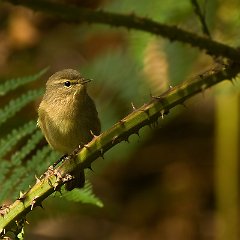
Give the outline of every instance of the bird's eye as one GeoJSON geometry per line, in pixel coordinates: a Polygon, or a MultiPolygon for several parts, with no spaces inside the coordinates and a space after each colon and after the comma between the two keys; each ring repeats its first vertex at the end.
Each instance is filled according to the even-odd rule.
{"type": "Polygon", "coordinates": [[[71,85],[70,81],[65,81],[64,84],[67,88],[68,87],[71,85]]]}

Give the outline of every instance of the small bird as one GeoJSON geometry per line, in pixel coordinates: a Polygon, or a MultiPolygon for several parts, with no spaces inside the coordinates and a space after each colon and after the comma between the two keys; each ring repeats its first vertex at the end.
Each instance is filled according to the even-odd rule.
{"type": "MultiPolygon", "coordinates": [[[[78,71],[71,69],[65,69],[54,74],[48,79],[46,86],[46,90],[38,109],[38,119],[37,124],[40,128],[50,146],[55,150],[65,155],[70,154],[81,145],[86,144],[91,141],[94,135],[99,135],[101,130],[101,126],[95,104],[87,92],[87,83],[92,80],[83,77],[78,71]]],[[[75,188],[83,188],[85,181],[84,170],[75,169],[71,174],[74,178],[65,184],[66,190],[70,191],[75,188]]]]}

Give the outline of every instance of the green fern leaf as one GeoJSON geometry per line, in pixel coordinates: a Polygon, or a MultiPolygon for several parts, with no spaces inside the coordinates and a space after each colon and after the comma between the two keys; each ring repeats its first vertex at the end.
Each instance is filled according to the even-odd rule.
{"type": "Polygon", "coordinates": [[[17,185],[17,187],[15,188],[25,191],[27,187],[33,183],[35,179],[34,176],[38,174],[39,168],[40,165],[44,165],[44,169],[46,169],[48,165],[46,159],[49,154],[51,150],[49,146],[44,146],[42,149],[38,150],[34,156],[29,160],[27,162],[26,166],[24,166],[25,172],[24,170],[24,174],[22,178],[17,185]]]}
{"type": "Polygon", "coordinates": [[[3,183],[3,180],[9,171],[9,170],[11,166],[11,164],[9,163],[10,162],[3,159],[0,159],[0,174],[1,172],[0,177],[0,183],[3,183]]]}
{"type": "Polygon", "coordinates": [[[5,174],[0,177],[1,192],[0,193],[0,202],[14,192],[14,190],[18,185],[20,181],[24,176],[26,172],[26,169],[24,165],[22,165],[22,160],[35,148],[37,144],[43,137],[42,133],[38,130],[37,130],[22,148],[22,149],[13,154],[10,161],[10,165],[8,168],[8,172],[5,171],[5,174]]]}
{"type": "Polygon", "coordinates": [[[1,205],[3,201],[7,199],[7,197],[9,194],[9,190],[13,189],[12,188],[12,182],[8,181],[7,181],[3,183],[5,184],[1,187],[0,198],[0,205],[1,205]]]}
{"type": "Polygon", "coordinates": [[[39,162],[37,167],[36,170],[36,174],[39,175],[45,172],[47,167],[54,163],[59,157],[60,159],[60,154],[55,151],[54,151],[48,146],[50,153],[51,154],[48,154],[44,160],[44,161],[39,162]]]}
{"type": "Polygon", "coordinates": [[[5,81],[4,83],[0,85],[0,96],[2,96],[6,95],[9,91],[14,90],[21,86],[34,81],[38,79],[44,74],[45,74],[48,69],[49,68],[44,68],[39,72],[33,75],[24,77],[16,78],[5,81]]]}
{"type": "Polygon", "coordinates": [[[24,173],[24,167],[20,166],[19,166],[17,167],[16,167],[9,177],[4,180],[4,184],[1,186],[0,197],[0,203],[4,200],[8,198],[8,197],[13,195],[14,190],[16,187],[16,185],[21,178],[24,173]]]}
{"type": "Polygon", "coordinates": [[[23,159],[33,150],[34,150],[36,146],[40,141],[43,137],[43,136],[40,130],[37,130],[31,137],[27,142],[26,145],[23,146],[21,150],[16,152],[16,153],[12,155],[11,160],[11,162],[13,166],[17,166],[21,164],[22,159],[23,159]]]}
{"type": "MultiPolygon", "coordinates": [[[[9,151],[24,137],[32,133],[36,128],[36,121],[29,121],[29,122],[22,126],[17,129],[13,129],[11,133],[8,134],[5,138],[1,139],[0,144],[0,158],[1,158],[9,151]]],[[[1,170],[1,166],[0,168],[1,170]]]]}
{"type": "Polygon", "coordinates": [[[26,93],[22,95],[18,98],[10,101],[3,109],[0,109],[0,125],[4,123],[4,122],[15,114],[30,102],[42,95],[43,95],[44,90],[43,89],[39,89],[37,90],[31,90],[26,93]]]}
{"type": "Polygon", "coordinates": [[[49,165],[48,160],[47,162],[46,158],[47,160],[49,153],[53,150],[47,145],[42,148],[43,149],[38,150],[34,156],[27,162],[26,167],[27,172],[31,173],[30,172],[38,170],[38,166],[42,164],[44,161],[45,165],[44,163],[45,168],[49,165]]]}
{"type": "Polygon", "coordinates": [[[73,189],[72,191],[68,191],[64,190],[62,193],[64,198],[70,201],[86,203],[95,205],[99,207],[103,207],[104,206],[102,201],[94,195],[92,188],[92,186],[90,182],[86,181],[84,188],[80,189],[73,189]]]}

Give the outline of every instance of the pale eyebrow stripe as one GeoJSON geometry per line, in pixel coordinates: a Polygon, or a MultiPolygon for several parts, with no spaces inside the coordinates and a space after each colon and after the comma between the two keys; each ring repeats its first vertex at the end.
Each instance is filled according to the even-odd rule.
{"type": "Polygon", "coordinates": [[[75,80],[71,79],[60,79],[56,81],[54,81],[54,84],[61,84],[67,81],[68,81],[73,84],[77,83],[78,82],[76,78],[76,80],[74,79],[75,80]]]}

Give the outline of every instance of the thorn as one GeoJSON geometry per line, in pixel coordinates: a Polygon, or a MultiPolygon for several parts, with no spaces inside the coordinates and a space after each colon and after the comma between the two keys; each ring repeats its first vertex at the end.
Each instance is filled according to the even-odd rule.
{"type": "Polygon", "coordinates": [[[54,191],[57,191],[58,186],[59,187],[58,183],[60,182],[55,182],[53,186],[54,191]]]}
{"type": "Polygon", "coordinates": [[[134,133],[140,138],[139,130],[138,130],[134,133]]]}
{"type": "Polygon", "coordinates": [[[100,155],[104,160],[104,153],[103,149],[100,149],[100,155]]]}
{"type": "Polygon", "coordinates": [[[16,225],[19,226],[19,224],[18,220],[15,220],[16,225]]]}
{"type": "Polygon", "coordinates": [[[153,96],[151,92],[150,95],[150,97],[155,100],[157,99],[157,100],[161,99],[161,96],[153,96]]]}
{"type": "Polygon", "coordinates": [[[161,118],[164,119],[164,117],[165,111],[163,110],[160,111],[161,115],[161,118]]]}
{"type": "Polygon", "coordinates": [[[124,126],[125,122],[125,121],[126,120],[122,119],[118,121],[120,125],[124,126]]]}
{"type": "Polygon", "coordinates": [[[30,205],[31,206],[30,209],[32,211],[34,206],[36,203],[36,199],[40,197],[39,196],[35,196],[32,201],[30,205]]]}
{"type": "Polygon", "coordinates": [[[24,201],[26,197],[26,193],[28,192],[24,193],[21,191],[20,190],[19,198],[17,198],[17,200],[22,201],[24,201]]]}
{"type": "Polygon", "coordinates": [[[41,176],[40,174],[40,179],[43,179],[44,178],[44,174],[42,174],[41,176]]]}
{"type": "Polygon", "coordinates": [[[93,137],[93,139],[97,138],[98,136],[99,135],[95,135],[91,129],[90,132],[93,137]]]}
{"type": "Polygon", "coordinates": [[[40,182],[40,180],[35,174],[36,184],[40,182]]]}
{"type": "Polygon", "coordinates": [[[84,144],[83,146],[88,150],[90,150],[90,148],[88,144],[84,144]]]}
{"type": "Polygon", "coordinates": [[[40,203],[37,203],[37,207],[38,206],[43,209],[44,209],[43,204],[42,206],[42,202],[38,202],[40,203]]]}
{"type": "Polygon", "coordinates": [[[118,141],[120,140],[118,140],[119,136],[117,135],[113,137],[112,140],[112,144],[113,144],[118,141]]]}
{"type": "Polygon", "coordinates": [[[87,168],[93,172],[94,172],[91,165],[87,167],[87,168]]]}
{"type": "Polygon", "coordinates": [[[129,136],[128,136],[124,139],[128,144],[129,142],[129,136]]]}
{"type": "Polygon", "coordinates": [[[136,111],[136,107],[135,107],[133,102],[131,102],[131,104],[133,111],[136,111]]]}
{"type": "Polygon", "coordinates": [[[229,81],[233,84],[231,85],[235,86],[234,79],[229,79],[229,81]]]}

